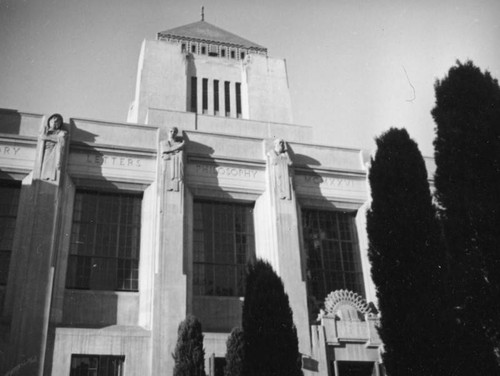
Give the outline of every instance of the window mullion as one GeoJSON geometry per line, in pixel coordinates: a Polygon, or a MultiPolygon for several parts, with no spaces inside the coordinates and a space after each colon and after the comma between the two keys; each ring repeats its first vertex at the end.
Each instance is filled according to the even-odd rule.
{"type": "Polygon", "coordinates": [[[343,254],[343,250],[342,237],[342,233],[340,229],[340,219],[338,213],[336,213],[336,219],[337,229],[339,236],[338,242],[339,244],[340,256],[341,264],[340,262],[341,270],[341,274],[344,286],[347,288],[348,286],[346,278],[346,273],[343,254]]]}

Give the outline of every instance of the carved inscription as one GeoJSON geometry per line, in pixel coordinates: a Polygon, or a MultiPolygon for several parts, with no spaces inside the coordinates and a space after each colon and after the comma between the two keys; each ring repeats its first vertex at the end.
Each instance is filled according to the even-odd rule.
{"type": "Polygon", "coordinates": [[[124,157],[108,156],[97,154],[90,153],[86,155],[86,163],[94,165],[102,166],[125,167],[139,168],[142,167],[142,163],[141,159],[124,157]]]}
{"type": "Polygon", "coordinates": [[[205,175],[214,176],[220,176],[255,179],[258,170],[253,170],[242,168],[230,167],[216,166],[212,165],[196,164],[196,173],[205,175]]]}
{"type": "Polygon", "coordinates": [[[307,184],[319,185],[323,186],[343,188],[350,188],[354,186],[354,181],[349,179],[336,178],[326,177],[307,175],[300,175],[299,177],[307,184]]]}
{"type": "Polygon", "coordinates": [[[0,155],[9,156],[16,156],[21,149],[21,147],[12,146],[0,145],[0,155]]]}

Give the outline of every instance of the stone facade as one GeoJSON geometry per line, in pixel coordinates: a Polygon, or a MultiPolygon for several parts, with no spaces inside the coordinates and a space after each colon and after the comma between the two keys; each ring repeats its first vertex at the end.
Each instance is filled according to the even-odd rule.
{"type": "MultiPolygon", "coordinates": [[[[227,266],[216,249],[211,263],[207,261],[208,237],[212,235],[214,247],[223,230],[207,230],[211,221],[205,219],[210,209],[215,213],[226,208],[248,215],[243,229],[229,230],[237,247],[247,247],[246,256],[268,260],[282,278],[292,306],[306,375],[381,374],[379,351],[381,345],[374,327],[378,317],[347,297],[339,307],[321,313],[316,322],[311,293],[317,280],[325,280],[321,292],[332,283],[343,290],[356,285],[366,301],[376,301],[366,255],[365,210],[369,195],[366,180],[366,170],[360,150],[311,144],[311,128],[291,124],[291,107],[285,61],[268,57],[267,50],[252,51],[253,45],[235,45],[219,35],[217,40],[195,41],[247,52],[234,59],[188,52],[182,42],[189,39],[164,32],[158,41],[145,41],[141,49],[135,100],[129,112],[129,123],[113,123],[70,118],[56,131],[47,132],[50,116],[0,110],[0,188],[19,194],[19,204],[14,213],[0,212],[14,224],[2,237],[4,260],[10,260],[5,284],[0,286],[1,325],[3,336],[0,352],[3,373],[21,375],[66,375],[79,364],[113,364],[115,374],[142,375],[171,374],[178,325],[189,312],[199,317],[205,331],[206,372],[220,374],[220,358],[225,356],[225,342],[231,329],[241,323],[242,294],[232,288],[241,288],[241,278],[232,279],[243,263],[227,266]],[[334,218],[344,241],[320,231],[320,225],[305,221],[305,212],[315,218],[334,218]],[[324,261],[336,248],[346,269],[332,276],[324,261]],[[322,252],[325,272],[312,264],[315,249],[322,252]],[[110,210],[95,208],[95,218],[84,222],[91,205],[110,205],[110,210]],[[140,222],[122,222],[126,208],[140,222]],[[101,219],[119,209],[118,221],[101,219]],[[122,256],[121,239],[132,249],[122,256]],[[117,249],[112,256],[106,249],[117,249]]],[[[244,215],[235,214],[228,226],[234,226],[244,215]]],[[[327,294],[314,298],[323,301],[327,294]]]]}

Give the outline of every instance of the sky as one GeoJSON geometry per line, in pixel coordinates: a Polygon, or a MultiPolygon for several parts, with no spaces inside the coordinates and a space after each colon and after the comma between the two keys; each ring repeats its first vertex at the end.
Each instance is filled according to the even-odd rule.
{"type": "Polygon", "coordinates": [[[434,86],[436,79],[442,79],[458,59],[463,62],[469,59],[483,70],[488,70],[496,79],[500,77],[500,1],[494,0],[251,0],[0,0],[0,107],[33,113],[48,114],[59,112],[66,119],[70,117],[125,122],[128,109],[134,95],[139,51],[143,39],[155,39],[158,32],[200,20],[200,8],[205,6],[205,21],[266,47],[270,56],[286,59],[294,123],[312,126],[314,143],[357,148],[372,152],[375,147],[374,138],[391,127],[404,127],[417,142],[424,156],[433,156],[434,123],[430,113],[434,105],[434,86]]]}

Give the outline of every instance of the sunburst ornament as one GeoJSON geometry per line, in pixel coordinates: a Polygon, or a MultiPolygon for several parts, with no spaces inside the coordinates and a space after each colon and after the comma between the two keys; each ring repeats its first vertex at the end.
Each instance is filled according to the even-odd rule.
{"type": "Polygon", "coordinates": [[[372,315],[373,313],[370,307],[361,295],[349,290],[337,290],[330,293],[325,299],[325,311],[326,315],[336,316],[334,315],[342,316],[344,315],[339,315],[339,311],[350,311],[354,310],[364,315],[372,315]]]}

